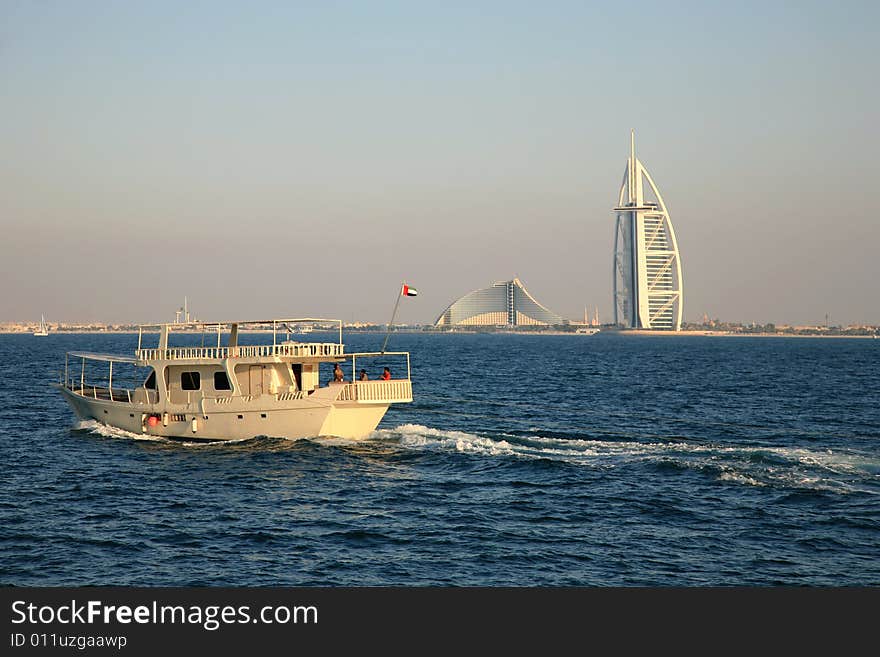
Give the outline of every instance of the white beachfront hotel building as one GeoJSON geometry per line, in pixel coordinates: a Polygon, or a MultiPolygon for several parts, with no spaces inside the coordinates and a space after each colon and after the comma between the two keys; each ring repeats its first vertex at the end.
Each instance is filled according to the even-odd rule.
{"type": "Polygon", "coordinates": [[[497,282],[488,287],[473,291],[463,296],[448,306],[435,321],[436,327],[468,326],[494,326],[498,327],[547,326],[560,325],[570,323],[559,315],[540,304],[526,289],[518,277],[511,280],[497,282]]]}
{"type": "Polygon", "coordinates": [[[616,216],[614,270],[614,322],[624,328],[680,331],[682,318],[682,300],[683,294],[680,256],[672,224],[666,207],[658,189],[647,170],[635,156],[634,131],[631,135],[631,151],[619,196],[618,206],[614,208],[616,216]],[[649,200],[645,199],[645,181],[649,189],[649,200]]]}

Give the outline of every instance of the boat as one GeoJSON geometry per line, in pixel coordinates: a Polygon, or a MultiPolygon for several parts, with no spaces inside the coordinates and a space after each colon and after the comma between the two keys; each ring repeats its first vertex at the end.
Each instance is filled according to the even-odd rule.
{"type": "Polygon", "coordinates": [[[55,384],[80,420],[90,420],[135,434],[190,441],[227,441],[269,436],[296,439],[329,436],[362,440],[374,432],[391,404],[413,402],[409,352],[374,352],[346,353],[342,337],[342,321],[310,318],[140,325],[133,356],[67,351],[62,380],[55,384]],[[286,327],[302,322],[338,327],[338,342],[300,342],[289,339],[286,327]],[[363,369],[373,373],[369,380],[345,379],[333,382],[332,369],[338,364],[353,373],[363,369]],[[193,343],[195,327],[202,330],[202,345],[169,345],[173,333],[182,333],[178,340],[193,343]],[[239,338],[253,331],[262,344],[241,344],[239,338]],[[158,343],[153,347],[144,347],[145,337],[158,333],[158,343]],[[396,377],[382,381],[378,375],[388,366],[396,377]],[[124,381],[120,384],[122,370],[129,370],[124,381]],[[204,344],[210,334],[211,347],[204,344]]]}
{"type": "Polygon", "coordinates": [[[49,334],[48,330],[48,326],[43,315],[41,315],[41,319],[39,327],[36,331],[32,332],[34,336],[48,336],[49,334]]]}
{"type": "Polygon", "coordinates": [[[594,327],[582,327],[578,328],[574,331],[578,334],[582,334],[593,335],[600,332],[600,328],[594,327]]]}

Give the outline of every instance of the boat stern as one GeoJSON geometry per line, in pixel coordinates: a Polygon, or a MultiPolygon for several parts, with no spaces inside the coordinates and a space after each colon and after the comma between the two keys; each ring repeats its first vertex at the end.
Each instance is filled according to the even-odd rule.
{"type": "Polygon", "coordinates": [[[408,379],[363,381],[330,386],[330,390],[336,390],[335,400],[328,415],[321,428],[321,435],[335,436],[356,439],[364,438],[374,432],[391,404],[412,402],[412,382],[408,379]]]}

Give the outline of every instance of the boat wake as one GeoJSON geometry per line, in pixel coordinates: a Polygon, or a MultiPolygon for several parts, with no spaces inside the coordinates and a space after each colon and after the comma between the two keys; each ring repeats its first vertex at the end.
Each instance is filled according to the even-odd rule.
{"type": "Polygon", "coordinates": [[[79,431],[112,438],[123,438],[133,440],[156,442],[168,442],[165,438],[143,434],[136,434],[125,430],[100,423],[94,420],[84,420],[76,422],[72,428],[75,431],[79,431]]]}
{"type": "Polygon", "coordinates": [[[618,440],[601,440],[505,434],[486,436],[457,431],[448,431],[415,424],[404,424],[393,429],[377,431],[378,437],[396,439],[403,448],[415,450],[450,452],[528,460],[552,460],[572,465],[600,469],[635,467],[641,464],[662,470],[693,471],[713,477],[717,482],[750,486],[804,489],[845,494],[858,492],[876,494],[876,480],[880,465],[876,460],[856,451],[817,450],[789,447],[726,446],[678,439],[618,440]]]}
{"type": "MultiPolygon", "coordinates": [[[[373,433],[371,441],[393,441],[405,450],[499,458],[504,462],[550,461],[572,466],[603,470],[648,467],[655,473],[692,472],[711,478],[721,484],[843,494],[859,493],[876,494],[880,462],[855,450],[821,450],[792,447],[729,446],[681,439],[590,439],[507,434],[485,435],[429,427],[417,424],[404,424],[391,429],[381,429],[373,433]]],[[[232,441],[192,442],[134,433],[89,420],[77,423],[73,429],[101,436],[195,448],[207,448],[243,444],[265,450],[288,449],[298,441],[260,437],[232,441]]],[[[320,447],[354,449],[367,446],[361,441],[329,437],[305,441],[320,447]]]]}
{"type": "Polygon", "coordinates": [[[73,431],[79,431],[110,438],[124,439],[147,442],[188,447],[196,447],[200,448],[221,445],[232,445],[250,442],[260,439],[260,437],[229,440],[212,440],[190,441],[130,432],[123,429],[100,423],[94,420],[78,421],[73,427],[73,431]]]}

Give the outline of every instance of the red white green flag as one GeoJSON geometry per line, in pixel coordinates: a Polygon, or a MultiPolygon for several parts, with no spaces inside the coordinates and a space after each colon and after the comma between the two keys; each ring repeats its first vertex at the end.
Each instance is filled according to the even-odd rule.
{"type": "Polygon", "coordinates": [[[402,288],[401,296],[417,296],[418,292],[416,289],[409,286],[403,283],[402,288]]]}

